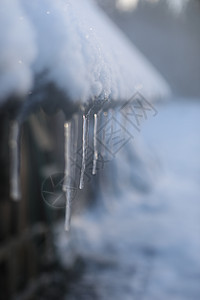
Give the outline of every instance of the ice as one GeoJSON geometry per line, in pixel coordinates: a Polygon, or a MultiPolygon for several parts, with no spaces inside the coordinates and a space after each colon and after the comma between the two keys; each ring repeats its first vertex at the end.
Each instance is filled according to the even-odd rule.
{"type": "Polygon", "coordinates": [[[98,157],[97,140],[97,133],[98,119],[98,115],[96,114],[94,114],[94,125],[93,140],[94,154],[93,161],[93,165],[92,174],[94,175],[96,174],[96,170],[98,157]]]}
{"type": "Polygon", "coordinates": [[[19,122],[15,120],[11,122],[10,129],[9,147],[10,149],[10,195],[11,199],[16,201],[20,200],[21,195],[20,186],[20,155],[19,151],[20,145],[19,139],[20,135],[20,127],[19,122]]]}
{"type": "Polygon", "coordinates": [[[79,188],[82,189],[84,188],[84,177],[86,165],[87,146],[87,134],[88,128],[87,119],[86,115],[83,115],[83,125],[82,142],[82,164],[81,168],[80,181],[79,188]]]}
{"type": "MultiPolygon", "coordinates": [[[[90,289],[94,290],[97,299],[131,299],[166,300],[170,299],[193,300],[198,300],[200,293],[199,277],[200,273],[200,240],[199,236],[200,222],[200,207],[199,203],[200,195],[199,181],[200,175],[200,158],[199,154],[200,144],[199,134],[200,122],[200,104],[199,99],[195,100],[190,99],[186,100],[178,99],[166,105],[159,105],[159,114],[154,118],[150,119],[144,124],[142,137],[128,144],[129,148],[119,152],[115,162],[119,171],[116,181],[122,192],[117,198],[114,190],[110,188],[112,178],[106,177],[106,181],[97,200],[97,204],[75,216],[72,222],[71,235],[68,240],[62,230],[61,222],[57,244],[59,251],[59,257],[64,265],[81,257],[85,263],[85,268],[80,280],[76,285],[76,293],[71,289],[72,295],[79,300],[84,289],[86,299],[90,298],[90,289]],[[151,176],[152,188],[145,191],[141,185],[145,178],[149,181],[147,173],[151,176]],[[112,204],[111,210],[106,212],[104,203],[112,204]],[[72,257],[66,255],[67,250],[71,253],[72,257]]],[[[106,169],[101,179],[105,179],[107,173],[106,169]]]]}
{"type": "Polygon", "coordinates": [[[63,191],[67,192],[66,193],[66,205],[65,224],[65,230],[69,230],[70,226],[71,212],[71,205],[72,197],[71,199],[72,194],[71,185],[71,163],[70,159],[71,151],[71,122],[68,122],[64,124],[65,138],[65,174],[63,186],[63,191]]]}
{"type": "MultiPolygon", "coordinates": [[[[75,166],[76,166],[77,158],[78,145],[79,127],[79,115],[77,114],[76,113],[73,117],[73,126],[72,131],[73,137],[72,135],[73,141],[73,150],[72,154],[73,162],[74,166],[75,166]]],[[[76,168],[74,167],[73,170],[73,175],[75,179],[76,173],[76,168]]]]}
{"type": "Polygon", "coordinates": [[[118,100],[127,99],[133,95],[137,86],[143,85],[142,93],[149,99],[165,96],[169,93],[169,86],[163,78],[125,36],[100,9],[92,0],[60,0],[56,1],[46,0],[40,1],[12,0],[3,0],[0,11],[0,27],[5,29],[0,32],[0,49],[1,53],[0,64],[0,97],[2,102],[12,94],[23,96],[28,95],[29,90],[35,89],[33,79],[43,73],[43,88],[47,83],[52,83],[60,90],[67,94],[71,100],[85,102],[91,99],[98,98],[118,100]]]}
{"type": "Polygon", "coordinates": [[[70,230],[70,226],[71,214],[71,204],[70,200],[71,196],[71,190],[69,190],[71,189],[67,190],[66,195],[66,203],[65,218],[65,230],[68,231],[70,230]]]}
{"type": "MultiPolygon", "coordinates": [[[[69,177],[71,174],[71,166],[70,162],[71,146],[71,122],[68,122],[64,124],[65,138],[65,178],[69,177]]],[[[64,188],[63,188],[65,191],[65,184],[64,182],[64,188]]]]}

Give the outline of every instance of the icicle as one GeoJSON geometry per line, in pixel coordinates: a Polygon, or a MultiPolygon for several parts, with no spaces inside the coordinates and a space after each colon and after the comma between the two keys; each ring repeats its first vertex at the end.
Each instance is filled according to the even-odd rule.
{"type": "Polygon", "coordinates": [[[84,176],[86,164],[86,158],[87,142],[87,119],[85,115],[83,115],[83,128],[82,145],[82,165],[81,170],[80,181],[79,188],[82,189],[84,188],[84,176]]]}
{"type": "Polygon", "coordinates": [[[86,152],[87,136],[87,120],[85,115],[83,115],[83,127],[82,144],[82,163],[81,170],[80,181],[79,188],[82,189],[84,188],[84,176],[86,164],[86,152]]]}
{"type": "Polygon", "coordinates": [[[88,121],[86,116],[84,114],[83,117],[83,129],[82,146],[82,161],[81,172],[79,188],[82,190],[84,187],[84,177],[86,165],[87,148],[87,140],[88,126],[87,121],[88,121]]]}
{"type": "Polygon", "coordinates": [[[97,142],[97,130],[98,122],[98,118],[97,114],[94,114],[94,131],[93,142],[94,150],[93,165],[92,174],[94,175],[96,174],[96,170],[98,157],[97,142]]]}
{"type": "Polygon", "coordinates": [[[12,122],[10,130],[10,138],[9,142],[10,150],[10,196],[13,200],[17,201],[21,198],[20,183],[20,173],[19,175],[20,169],[20,156],[19,152],[20,146],[19,142],[20,128],[19,122],[15,120],[16,121],[12,121],[12,122]]]}
{"type": "Polygon", "coordinates": [[[64,191],[67,183],[68,176],[69,177],[71,175],[70,170],[71,172],[70,160],[70,156],[71,140],[71,124],[72,123],[68,122],[64,124],[65,138],[65,180],[63,185],[63,189],[64,191]]]}
{"type": "Polygon", "coordinates": [[[67,230],[68,231],[70,227],[71,211],[71,191],[71,176],[70,178],[71,172],[71,165],[70,158],[71,150],[70,152],[71,146],[71,124],[72,123],[68,122],[64,124],[65,138],[65,174],[63,186],[63,191],[65,191],[66,195],[66,204],[65,223],[65,230],[67,230]]]}
{"type": "Polygon", "coordinates": [[[71,203],[69,199],[71,198],[71,190],[69,189],[67,189],[66,194],[66,204],[65,219],[65,230],[68,231],[69,231],[70,227],[71,215],[71,203]]]}
{"type": "Polygon", "coordinates": [[[78,142],[79,123],[79,118],[78,114],[75,114],[73,120],[73,126],[72,130],[73,134],[73,142],[72,146],[73,150],[72,148],[73,158],[73,167],[74,165],[73,172],[73,178],[76,178],[76,168],[77,158],[78,142]]]}

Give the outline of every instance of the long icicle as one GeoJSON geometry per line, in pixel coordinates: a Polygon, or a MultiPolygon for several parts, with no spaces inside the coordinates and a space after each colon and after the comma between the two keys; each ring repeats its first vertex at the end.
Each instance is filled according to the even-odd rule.
{"type": "Polygon", "coordinates": [[[65,229],[67,232],[70,228],[71,212],[71,195],[72,197],[71,190],[71,176],[70,178],[71,172],[70,152],[71,146],[71,122],[67,122],[64,124],[65,140],[65,174],[63,186],[63,191],[65,192],[66,198],[66,202],[65,221],[65,229]]]}
{"type": "Polygon", "coordinates": [[[84,176],[86,165],[86,158],[87,142],[87,119],[85,115],[83,115],[83,127],[82,144],[82,163],[81,170],[80,181],[79,188],[82,189],[84,188],[84,176]]]}
{"type": "Polygon", "coordinates": [[[16,201],[20,200],[21,196],[20,185],[20,152],[19,154],[20,146],[19,138],[20,136],[20,126],[18,120],[13,120],[10,129],[9,148],[10,146],[10,196],[12,200],[16,201]]]}
{"type": "Polygon", "coordinates": [[[76,169],[77,159],[78,143],[78,139],[79,123],[79,118],[78,114],[75,114],[73,118],[73,124],[72,133],[73,141],[72,146],[73,162],[73,178],[76,178],[76,169]]]}
{"type": "Polygon", "coordinates": [[[96,174],[97,164],[98,157],[97,142],[97,130],[98,122],[98,118],[97,114],[94,114],[94,125],[93,140],[94,153],[93,160],[93,164],[92,175],[95,175],[96,174]]]}

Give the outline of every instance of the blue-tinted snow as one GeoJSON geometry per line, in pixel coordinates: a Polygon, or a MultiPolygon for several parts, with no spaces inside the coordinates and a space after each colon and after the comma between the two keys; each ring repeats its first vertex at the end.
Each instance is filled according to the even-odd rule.
{"type": "Polygon", "coordinates": [[[77,255],[85,260],[86,266],[81,278],[78,282],[71,286],[69,294],[66,299],[79,299],[83,294],[86,299],[116,299],[176,300],[198,300],[200,295],[200,189],[199,185],[200,175],[200,140],[199,136],[200,122],[200,101],[179,101],[161,106],[157,106],[158,114],[155,118],[148,119],[144,125],[141,133],[131,145],[133,152],[139,149],[140,161],[144,161],[144,167],[145,171],[140,169],[134,159],[122,167],[126,157],[126,148],[120,152],[115,162],[118,176],[115,180],[120,189],[120,194],[110,187],[101,194],[98,206],[78,216],[74,216],[70,235],[67,239],[62,224],[58,231],[57,240],[57,249],[63,263],[69,265],[77,255]],[[135,179],[130,184],[130,175],[133,169],[141,178],[144,182],[150,179],[152,188],[148,191],[144,191],[135,187],[135,179]],[[96,295],[92,298],[91,291],[96,295]]]}

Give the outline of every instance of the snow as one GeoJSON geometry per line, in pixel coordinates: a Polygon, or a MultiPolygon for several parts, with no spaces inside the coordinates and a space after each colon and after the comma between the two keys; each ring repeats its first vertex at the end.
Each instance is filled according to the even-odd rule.
{"type": "MultiPolygon", "coordinates": [[[[135,9],[136,9],[139,4],[139,2],[143,2],[140,0],[115,0],[116,2],[116,6],[119,10],[126,11],[131,11],[135,9]]],[[[176,14],[180,14],[185,8],[188,2],[188,0],[165,0],[166,3],[170,9],[170,10],[176,14]]],[[[161,0],[144,0],[148,3],[155,4],[159,2],[161,0]]]]}
{"type": "MultiPolygon", "coordinates": [[[[112,178],[108,179],[110,184],[104,185],[99,196],[98,205],[78,215],[73,218],[70,236],[66,238],[62,228],[64,224],[59,225],[56,237],[57,250],[63,264],[67,266],[72,263],[77,256],[82,258],[85,263],[85,268],[80,279],[70,287],[67,299],[79,298],[84,289],[85,296],[91,297],[90,293],[91,289],[96,293],[94,299],[137,299],[158,300],[163,299],[198,300],[200,293],[199,279],[200,275],[200,202],[199,173],[200,159],[199,155],[200,143],[199,135],[200,121],[200,102],[191,99],[185,100],[179,100],[157,107],[158,115],[154,118],[148,119],[144,125],[139,137],[129,146],[133,153],[140,153],[130,160],[128,149],[121,151],[115,161],[116,166],[118,191],[111,189],[112,178]],[[140,181],[144,184],[142,188],[137,186],[136,176],[141,176],[140,181]],[[143,188],[151,179],[151,188],[147,190],[143,188]],[[143,162],[141,168],[139,162],[143,162]]],[[[109,170],[104,170],[100,177],[105,177],[109,170]]],[[[114,170],[111,165],[112,172],[114,178],[114,170]]]]}
{"type": "Polygon", "coordinates": [[[126,38],[97,6],[91,0],[59,0],[55,1],[47,0],[39,1],[13,0],[5,1],[1,2],[0,19],[1,32],[0,37],[1,56],[0,61],[0,100],[3,101],[12,94],[22,95],[26,96],[29,91],[35,88],[33,78],[38,77],[42,73],[45,84],[52,82],[72,100],[77,101],[86,101],[91,98],[98,97],[104,99],[127,99],[133,95],[138,85],[143,87],[143,93],[149,98],[166,96],[169,92],[169,87],[163,78],[143,56],[126,38]]]}
{"type": "Polygon", "coordinates": [[[21,97],[29,91],[33,83],[33,73],[31,69],[31,66],[36,57],[36,46],[34,29],[27,15],[18,0],[1,0],[0,7],[0,54],[0,101],[2,101],[13,94],[15,94],[21,97]]]}

